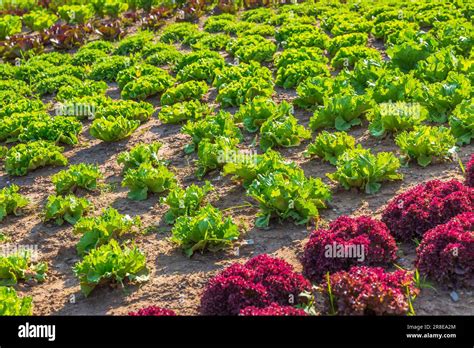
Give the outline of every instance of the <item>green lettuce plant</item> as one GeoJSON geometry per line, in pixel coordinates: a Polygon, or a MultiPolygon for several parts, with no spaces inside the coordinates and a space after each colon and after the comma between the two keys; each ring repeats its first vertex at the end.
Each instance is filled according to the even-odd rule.
{"type": "Polygon", "coordinates": [[[340,35],[335,37],[330,40],[327,48],[330,55],[333,56],[343,47],[360,46],[365,46],[368,41],[368,35],[365,33],[350,33],[348,34],[340,35]]]}
{"type": "Polygon", "coordinates": [[[241,61],[248,63],[251,61],[255,61],[259,62],[270,61],[276,51],[276,45],[269,40],[257,35],[250,36],[246,36],[231,40],[227,46],[227,51],[237,58],[241,61]]]}
{"type": "Polygon", "coordinates": [[[443,123],[447,120],[449,113],[455,109],[457,105],[471,97],[471,84],[470,79],[466,76],[456,72],[452,71],[448,73],[448,77],[443,81],[424,85],[419,99],[421,103],[427,107],[430,113],[430,119],[436,122],[443,123]]]}
{"type": "Polygon", "coordinates": [[[201,187],[193,184],[184,189],[178,186],[171,189],[167,197],[163,197],[160,199],[160,203],[168,205],[169,209],[164,217],[166,223],[173,224],[178,217],[183,216],[193,216],[199,210],[208,193],[214,190],[213,186],[208,181],[201,187]]]}
{"type": "Polygon", "coordinates": [[[22,17],[13,15],[5,14],[7,15],[3,15],[0,19],[0,40],[4,40],[8,37],[15,34],[20,33],[22,29],[22,23],[21,18],[22,17]]]}
{"type": "Polygon", "coordinates": [[[205,138],[198,145],[198,157],[196,175],[200,179],[208,172],[222,167],[225,163],[225,155],[238,151],[235,145],[239,143],[239,139],[223,137],[217,137],[212,140],[205,138]]]}
{"type": "Polygon", "coordinates": [[[270,97],[273,93],[273,83],[267,79],[259,77],[250,76],[222,85],[217,96],[216,101],[220,103],[222,107],[238,106],[242,104],[250,101],[259,96],[270,97]]]}
{"type": "Polygon", "coordinates": [[[228,160],[224,166],[223,171],[223,175],[232,175],[234,180],[242,181],[243,187],[248,188],[252,182],[256,179],[259,174],[264,175],[270,173],[275,173],[280,172],[288,174],[294,171],[299,171],[303,170],[300,168],[293,162],[286,161],[279,152],[271,149],[268,149],[264,154],[260,155],[255,154],[242,160],[238,158],[234,160],[228,160]]]}
{"type": "Polygon", "coordinates": [[[238,238],[240,234],[239,230],[230,217],[224,218],[222,212],[208,204],[200,209],[194,216],[181,216],[177,218],[172,230],[172,236],[171,240],[180,246],[189,258],[197,251],[209,250],[214,252],[230,246],[238,238]]]}
{"type": "Polygon", "coordinates": [[[299,146],[302,140],[311,138],[311,132],[302,125],[298,124],[298,120],[292,114],[284,114],[272,117],[263,123],[260,129],[260,146],[263,151],[276,146],[288,147],[299,146]]]}
{"type": "Polygon", "coordinates": [[[57,11],[61,19],[62,19],[71,24],[82,24],[91,18],[94,14],[93,7],[86,5],[65,5],[58,7],[57,11]]]}
{"type": "Polygon", "coordinates": [[[336,165],[336,172],[328,175],[330,179],[341,184],[347,190],[353,187],[363,190],[369,194],[373,194],[380,190],[381,182],[388,181],[403,179],[403,175],[397,172],[400,166],[400,160],[390,152],[381,152],[375,155],[369,150],[359,147],[345,152],[338,158],[336,165]]]}
{"type": "Polygon", "coordinates": [[[356,95],[347,94],[324,98],[324,106],[319,106],[310,120],[310,127],[314,130],[328,127],[330,128],[334,128],[340,131],[345,131],[356,125],[360,125],[361,121],[360,117],[371,108],[371,103],[370,98],[365,95],[356,95]]]}
{"type": "Polygon", "coordinates": [[[154,112],[154,108],[152,104],[146,102],[140,101],[139,102],[131,100],[117,100],[108,103],[98,109],[95,113],[95,119],[121,116],[129,120],[134,120],[144,122],[151,118],[154,112]]]}
{"type": "Polygon", "coordinates": [[[63,166],[67,164],[67,160],[62,153],[63,148],[58,146],[53,143],[42,140],[35,141],[24,144],[18,144],[9,149],[5,158],[5,169],[8,174],[14,176],[22,176],[27,174],[28,172],[38,168],[50,165],[55,166],[63,166]]]}
{"type": "Polygon", "coordinates": [[[455,149],[456,140],[447,127],[416,126],[412,131],[405,131],[401,133],[395,138],[395,142],[400,148],[402,155],[402,159],[407,163],[412,159],[416,159],[418,164],[424,167],[430,164],[436,158],[440,160],[447,160],[451,158],[455,149]]]}
{"type": "Polygon", "coordinates": [[[189,81],[170,88],[162,94],[161,99],[161,105],[171,105],[180,102],[194,100],[198,100],[202,99],[203,95],[207,93],[209,88],[205,82],[201,81],[189,81]]]}
{"type": "Polygon", "coordinates": [[[162,107],[158,115],[158,117],[162,123],[169,124],[177,124],[187,120],[191,121],[195,121],[199,119],[202,119],[212,114],[213,110],[208,104],[202,103],[197,100],[193,100],[189,101],[179,102],[172,105],[166,105],[162,107]]]}
{"type": "Polygon", "coordinates": [[[122,116],[112,117],[114,116],[110,116],[106,118],[95,119],[90,127],[90,134],[95,138],[102,140],[106,142],[113,142],[121,140],[126,138],[130,136],[140,125],[140,121],[134,120],[130,120],[122,116]]]}
{"type": "Polygon", "coordinates": [[[0,222],[8,215],[13,214],[17,216],[20,214],[22,208],[26,207],[29,203],[29,199],[24,196],[18,192],[20,188],[16,185],[12,184],[1,189],[0,192],[0,222]]]}
{"type": "Polygon", "coordinates": [[[217,137],[226,137],[230,139],[238,139],[240,142],[243,138],[240,129],[235,124],[233,117],[229,112],[221,111],[215,115],[211,115],[193,122],[189,121],[182,129],[182,132],[191,136],[193,141],[192,144],[186,146],[185,151],[186,153],[190,153],[194,151],[196,146],[204,139],[208,139],[212,141],[217,137]]]}
{"type": "Polygon", "coordinates": [[[43,10],[38,10],[34,11],[31,11],[23,15],[22,19],[24,24],[33,31],[39,31],[50,27],[57,21],[58,17],[53,13],[43,10]]]}
{"type": "Polygon", "coordinates": [[[18,141],[25,142],[39,140],[43,140],[71,145],[79,143],[78,136],[82,129],[82,124],[78,121],[70,117],[60,116],[46,118],[33,120],[26,125],[18,136],[18,141]]]}
{"type": "Polygon", "coordinates": [[[161,193],[170,189],[176,185],[176,180],[174,175],[163,163],[155,166],[148,162],[144,162],[136,169],[131,168],[126,171],[121,186],[129,188],[128,198],[139,201],[148,199],[148,193],[161,193]]]}
{"type": "Polygon", "coordinates": [[[121,95],[123,99],[128,99],[143,100],[157,94],[162,92],[173,85],[174,81],[173,77],[167,74],[159,74],[155,75],[147,75],[139,77],[129,82],[124,86],[122,90],[121,95]]]}
{"type": "Polygon", "coordinates": [[[451,133],[456,137],[458,144],[469,144],[474,137],[474,103],[471,98],[471,100],[465,100],[459,104],[457,106],[454,110],[449,117],[449,124],[451,128],[451,133]]]}
{"type": "Polygon", "coordinates": [[[305,177],[303,171],[291,171],[287,173],[283,172],[270,172],[266,174],[258,174],[256,179],[251,183],[247,191],[247,195],[257,201],[260,206],[260,211],[255,222],[256,226],[261,228],[268,227],[271,216],[277,216],[283,220],[291,218],[298,224],[304,224],[315,218],[319,215],[318,209],[326,207],[326,201],[331,200],[331,193],[328,187],[319,179],[305,177]]]}
{"type": "Polygon", "coordinates": [[[330,76],[329,71],[325,63],[314,61],[308,60],[299,62],[282,67],[277,70],[276,85],[280,86],[286,89],[296,88],[298,85],[306,79],[313,76],[330,76]]]}
{"type": "Polygon", "coordinates": [[[154,143],[145,144],[145,143],[134,146],[130,151],[126,151],[119,154],[117,158],[117,163],[123,166],[123,172],[125,172],[129,169],[137,169],[141,164],[145,163],[149,163],[154,166],[158,166],[164,163],[160,158],[159,153],[158,155],[159,150],[162,146],[162,142],[152,142],[154,143]]]}
{"type": "Polygon", "coordinates": [[[238,110],[235,115],[235,119],[243,122],[244,127],[247,131],[252,133],[257,132],[262,124],[271,117],[275,115],[282,108],[289,106],[291,111],[291,104],[285,103],[283,107],[278,107],[276,103],[272,99],[264,97],[257,97],[247,103],[242,104],[238,110]]]}
{"type": "Polygon", "coordinates": [[[418,42],[412,41],[404,42],[390,47],[387,51],[388,56],[391,58],[391,62],[402,70],[407,71],[414,69],[419,61],[426,59],[433,52],[433,48],[428,41],[424,41],[418,42]]]}
{"type": "Polygon", "coordinates": [[[355,139],[351,136],[344,132],[337,132],[331,133],[326,131],[322,131],[315,139],[315,141],[307,146],[306,150],[304,153],[305,157],[317,156],[318,157],[325,161],[327,161],[333,165],[336,165],[338,158],[347,150],[355,148],[355,139]]]}
{"type": "Polygon", "coordinates": [[[370,121],[369,130],[371,135],[377,137],[383,136],[388,132],[397,132],[412,129],[416,126],[419,125],[429,117],[428,110],[418,103],[399,102],[401,101],[393,103],[384,103],[376,105],[369,114],[368,118],[370,121]]]}
{"type": "Polygon", "coordinates": [[[79,198],[73,195],[63,196],[50,195],[44,209],[44,222],[54,220],[57,225],[62,225],[65,221],[73,225],[86,213],[92,209],[92,205],[86,198],[79,198]]]}
{"type": "Polygon", "coordinates": [[[74,192],[79,188],[91,191],[96,190],[98,185],[98,180],[102,179],[103,175],[97,165],[91,164],[80,163],[76,165],[72,165],[66,170],[61,171],[53,175],[51,179],[55,187],[57,194],[66,194],[74,192]]]}
{"type": "Polygon", "coordinates": [[[12,254],[0,255],[0,286],[8,286],[15,285],[20,281],[27,281],[33,279],[39,282],[44,282],[48,268],[47,263],[41,262],[34,264],[32,261],[32,251],[25,249],[12,254]]]}
{"type": "Polygon", "coordinates": [[[31,316],[33,307],[32,304],[32,296],[18,297],[17,293],[13,287],[0,286],[0,316],[31,316]]]}
{"type": "Polygon", "coordinates": [[[73,269],[75,275],[79,280],[82,293],[87,296],[99,285],[108,282],[115,282],[124,286],[124,280],[131,282],[140,283],[148,280],[148,270],[146,266],[146,258],[144,253],[139,250],[136,246],[120,246],[117,241],[112,240],[107,244],[103,245],[96,249],[94,249],[80,261],[76,263],[73,269]]]}
{"type": "Polygon", "coordinates": [[[347,47],[341,47],[337,52],[331,61],[331,67],[338,69],[353,67],[355,63],[361,60],[368,59],[381,61],[381,57],[380,52],[373,48],[362,46],[349,46],[347,47]]]}
{"type": "Polygon", "coordinates": [[[101,216],[95,217],[83,217],[77,221],[74,227],[74,234],[80,235],[81,237],[76,247],[77,252],[81,256],[102,245],[107,243],[114,238],[122,237],[124,235],[137,233],[138,229],[141,225],[141,221],[139,216],[132,218],[130,216],[121,214],[116,210],[112,208],[108,208],[103,211],[101,216]]]}

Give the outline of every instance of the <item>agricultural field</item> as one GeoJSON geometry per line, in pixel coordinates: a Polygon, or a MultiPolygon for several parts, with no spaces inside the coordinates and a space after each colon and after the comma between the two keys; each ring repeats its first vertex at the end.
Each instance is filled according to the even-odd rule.
{"type": "Polygon", "coordinates": [[[473,3],[468,1],[310,1],[288,4],[271,1],[20,0],[0,4],[0,315],[472,315],[474,306],[474,126],[473,3]]]}

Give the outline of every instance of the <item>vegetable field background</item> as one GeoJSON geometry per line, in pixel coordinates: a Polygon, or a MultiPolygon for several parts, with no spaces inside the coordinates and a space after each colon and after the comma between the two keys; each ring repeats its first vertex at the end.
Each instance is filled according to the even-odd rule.
{"type": "Polygon", "coordinates": [[[291,4],[261,1],[219,1],[155,2],[128,0],[60,1],[3,1],[0,22],[0,251],[0,288],[0,314],[67,315],[124,315],[152,305],[174,311],[177,315],[234,314],[249,315],[275,314],[283,305],[287,314],[300,315],[300,307],[310,314],[473,314],[474,302],[474,161],[471,141],[474,136],[472,4],[468,1],[408,1],[306,2],[291,4]],[[294,290],[268,281],[267,289],[234,286],[245,301],[230,303],[232,289],[219,290],[223,270],[236,263],[247,265],[227,273],[250,274],[257,263],[288,273],[294,290]],[[399,287],[400,297],[381,308],[368,303],[366,311],[356,313],[343,307],[345,286],[355,291],[358,278],[399,287]],[[320,259],[324,245],[347,242],[371,247],[364,262],[320,259]],[[5,256],[6,251],[19,245],[36,247],[36,259],[21,253],[5,256]],[[259,303],[240,294],[262,291],[272,300],[259,303]],[[358,269],[360,278],[342,273],[352,266],[383,267],[377,270],[358,269]],[[297,274],[272,259],[254,258],[262,253],[288,262],[297,274]],[[300,289],[305,295],[286,304],[285,295],[299,295],[300,289]],[[403,206],[411,198],[413,206],[403,206]]]}

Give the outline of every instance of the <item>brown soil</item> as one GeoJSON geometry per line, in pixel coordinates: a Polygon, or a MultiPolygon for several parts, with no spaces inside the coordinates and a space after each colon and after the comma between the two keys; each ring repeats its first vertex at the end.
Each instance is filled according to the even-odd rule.
{"type": "MultiPolygon", "coordinates": [[[[66,154],[71,164],[84,163],[97,163],[105,174],[106,180],[115,190],[84,194],[94,203],[96,216],[104,208],[112,206],[124,214],[141,216],[143,224],[148,232],[135,238],[137,245],[146,252],[151,279],[140,287],[131,285],[121,288],[106,286],[98,288],[86,299],[81,293],[78,280],[73,276],[72,268],[79,259],[74,249],[78,240],[69,225],[59,227],[42,221],[41,212],[48,195],[55,194],[50,176],[65,168],[45,168],[37,170],[24,177],[10,177],[1,168],[0,173],[0,188],[13,182],[21,187],[21,192],[29,197],[32,202],[24,216],[6,218],[0,225],[2,231],[11,238],[11,243],[39,245],[40,260],[47,262],[50,269],[45,283],[23,283],[19,285],[20,294],[33,296],[35,315],[89,315],[124,314],[144,306],[155,305],[172,309],[181,315],[197,315],[200,296],[208,280],[220,270],[234,262],[244,262],[253,256],[264,253],[283,258],[295,266],[296,270],[302,271],[298,259],[313,226],[297,226],[289,222],[272,221],[270,230],[261,230],[254,228],[254,219],[258,209],[254,201],[251,207],[238,207],[249,200],[242,186],[215,172],[206,175],[205,180],[210,180],[217,190],[207,198],[211,203],[227,212],[241,227],[242,234],[240,243],[246,240],[253,240],[253,244],[241,245],[239,256],[232,250],[213,253],[197,254],[188,259],[180,249],[170,242],[170,228],[161,219],[167,208],[160,204],[158,195],[151,195],[147,201],[137,202],[126,199],[127,189],[121,187],[121,169],[116,162],[117,154],[142,142],[147,143],[158,140],[164,144],[160,151],[163,158],[170,161],[170,165],[182,185],[200,182],[194,177],[196,155],[186,156],[181,148],[190,141],[189,137],[180,133],[180,126],[163,125],[155,117],[143,125],[128,139],[114,143],[104,143],[91,137],[88,133],[89,123],[85,123],[79,146],[67,148],[66,154]]],[[[386,203],[395,195],[421,182],[432,179],[463,179],[458,163],[454,162],[432,164],[425,169],[413,164],[400,170],[405,176],[403,181],[383,184],[379,193],[371,196],[355,191],[345,191],[331,184],[334,189],[334,198],[329,208],[321,211],[322,224],[345,214],[354,216],[365,214],[379,217],[386,203]]],[[[441,284],[433,284],[437,291],[424,289],[414,303],[417,314],[426,315],[458,314],[463,315],[473,314],[474,298],[471,290],[457,290],[460,300],[454,303],[449,295],[452,290],[441,284]]],[[[334,167],[317,159],[305,160],[302,154],[308,142],[304,142],[300,147],[279,150],[288,158],[300,164],[308,176],[320,177],[329,184],[325,174],[334,171],[334,167]]],[[[349,131],[364,147],[370,148],[374,151],[398,151],[391,137],[380,140],[370,137],[365,124],[349,131]]],[[[401,255],[397,263],[412,270],[415,253],[413,245],[400,245],[401,255]]],[[[295,96],[294,92],[276,88],[275,100],[292,100],[295,96]]],[[[302,124],[307,125],[311,113],[296,109],[296,115],[302,124]]],[[[472,145],[461,148],[460,157],[465,163],[473,151],[472,145]]],[[[115,86],[111,86],[109,95],[116,98],[120,96],[115,86]]],[[[245,146],[249,146],[255,136],[246,134],[245,146]]],[[[157,104],[158,96],[148,101],[157,104]]]]}

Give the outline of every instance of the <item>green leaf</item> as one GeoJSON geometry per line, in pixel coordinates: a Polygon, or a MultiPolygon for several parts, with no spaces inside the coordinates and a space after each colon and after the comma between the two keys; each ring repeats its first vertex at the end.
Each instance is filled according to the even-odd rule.
{"type": "Polygon", "coordinates": [[[142,201],[147,199],[148,195],[148,187],[145,187],[141,188],[136,188],[133,190],[128,192],[128,193],[127,197],[132,200],[138,201],[142,201]]]}
{"type": "Polygon", "coordinates": [[[90,286],[86,284],[81,284],[80,286],[81,292],[85,295],[83,296],[88,297],[90,293],[91,293],[95,286],[90,286]]]}
{"type": "Polygon", "coordinates": [[[375,137],[380,137],[384,135],[385,133],[385,129],[381,123],[379,122],[375,123],[370,124],[369,129],[371,135],[375,137]]]}
{"type": "Polygon", "coordinates": [[[338,116],[335,120],[335,128],[340,131],[345,131],[351,128],[351,124],[345,121],[343,118],[338,116]]]}
{"type": "Polygon", "coordinates": [[[366,186],[365,190],[367,194],[373,194],[379,191],[381,187],[381,184],[379,183],[374,182],[370,182],[366,184],[366,186]]]}
{"type": "Polygon", "coordinates": [[[100,239],[100,232],[96,230],[91,231],[85,232],[79,241],[76,246],[77,253],[80,255],[84,254],[89,250],[95,247],[100,239]]]}
{"type": "Polygon", "coordinates": [[[184,148],[184,152],[187,154],[191,154],[195,152],[195,145],[194,143],[192,144],[187,144],[184,148]]]}
{"type": "Polygon", "coordinates": [[[269,225],[271,214],[268,214],[260,216],[255,220],[255,226],[259,228],[267,228],[269,225]]]}
{"type": "Polygon", "coordinates": [[[432,161],[432,157],[430,156],[421,156],[417,158],[417,162],[420,166],[425,167],[429,165],[432,161]]]}

